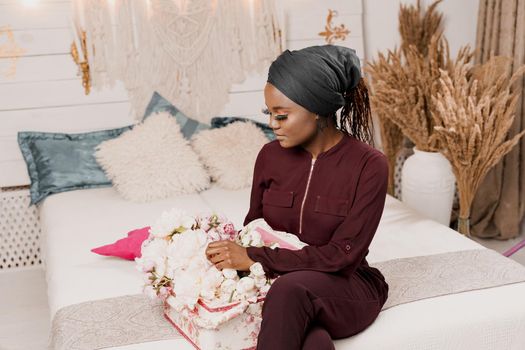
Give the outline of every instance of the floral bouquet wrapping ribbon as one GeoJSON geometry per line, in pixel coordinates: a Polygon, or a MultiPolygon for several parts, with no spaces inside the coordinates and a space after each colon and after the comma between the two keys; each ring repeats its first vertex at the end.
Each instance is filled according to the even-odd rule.
{"type": "Polygon", "coordinates": [[[262,218],[254,220],[237,232],[233,224],[224,216],[215,213],[192,216],[183,210],[174,208],[162,213],[161,217],[151,226],[149,238],[144,241],[141,248],[142,256],[135,259],[138,270],[144,273],[144,293],[151,298],[158,298],[164,301],[166,318],[198,349],[217,348],[246,349],[255,346],[258,332],[260,328],[262,305],[265,296],[274,280],[267,278],[261,264],[256,262],[246,272],[229,269],[218,270],[206,257],[205,252],[207,245],[211,242],[221,240],[231,240],[242,246],[265,246],[292,249],[301,249],[305,244],[292,234],[273,230],[262,218]]]}

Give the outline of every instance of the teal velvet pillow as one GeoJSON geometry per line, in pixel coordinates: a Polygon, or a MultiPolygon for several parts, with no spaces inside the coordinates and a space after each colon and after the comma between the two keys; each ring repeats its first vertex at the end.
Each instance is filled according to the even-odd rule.
{"type": "Polygon", "coordinates": [[[202,130],[210,129],[210,125],[200,122],[190,118],[185,115],[172,104],[158,93],[159,92],[154,92],[150,101],[147,107],[144,115],[143,120],[147,118],[151,115],[158,112],[167,112],[176,118],[177,121],[180,126],[182,134],[185,138],[189,140],[195,134],[202,130]]]}
{"type": "Polygon", "coordinates": [[[225,117],[219,116],[217,117],[213,117],[211,121],[211,127],[212,129],[216,128],[220,128],[232,123],[239,121],[250,121],[252,122],[263,131],[266,136],[269,140],[275,140],[275,135],[272,128],[267,124],[261,123],[249,118],[241,117],[225,117]]]}
{"type": "Polygon", "coordinates": [[[110,186],[112,184],[94,158],[95,147],[103,141],[117,137],[124,132],[131,129],[133,125],[120,128],[84,133],[71,134],[23,131],[18,133],[18,143],[26,163],[31,183],[30,190],[31,204],[37,204],[51,194],[73,190],[110,186]]]}

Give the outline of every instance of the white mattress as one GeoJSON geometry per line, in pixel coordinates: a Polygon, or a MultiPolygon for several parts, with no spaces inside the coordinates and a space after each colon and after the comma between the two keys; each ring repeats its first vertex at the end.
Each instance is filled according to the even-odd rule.
{"type": "MultiPolygon", "coordinates": [[[[110,243],[124,236],[130,230],[152,224],[163,210],[176,206],[194,213],[212,208],[226,214],[240,229],[249,206],[250,187],[236,192],[213,187],[201,193],[145,204],[134,203],[122,199],[112,187],[66,192],[48,197],[41,206],[42,240],[51,317],[62,307],[85,301],[141,293],[141,277],[133,262],[100,256],[90,252],[91,248],[110,243]]],[[[337,349],[367,350],[378,349],[502,349],[525,350],[525,282],[510,285],[443,296],[396,306],[381,312],[373,324],[362,332],[352,337],[334,341],[337,349]]],[[[367,259],[371,263],[390,259],[470,249],[487,249],[479,244],[462,236],[452,229],[421,216],[393,197],[387,196],[385,209],[367,259]]],[[[160,341],[113,348],[118,349],[194,349],[183,338],[169,341],[160,341]]]]}

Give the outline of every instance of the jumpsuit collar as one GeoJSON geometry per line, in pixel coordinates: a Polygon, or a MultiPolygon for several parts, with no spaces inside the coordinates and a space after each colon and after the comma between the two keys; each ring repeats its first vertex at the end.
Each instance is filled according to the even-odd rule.
{"type": "MultiPolygon", "coordinates": [[[[343,137],[337,143],[327,150],[320,153],[318,155],[316,159],[322,158],[330,155],[336,152],[341,148],[342,148],[345,143],[348,142],[351,136],[345,133],[343,133],[343,137]]],[[[307,155],[312,159],[314,159],[313,158],[312,154],[301,146],[300,145],[296,147],[299,148],[301,152],[307,155]]]]}

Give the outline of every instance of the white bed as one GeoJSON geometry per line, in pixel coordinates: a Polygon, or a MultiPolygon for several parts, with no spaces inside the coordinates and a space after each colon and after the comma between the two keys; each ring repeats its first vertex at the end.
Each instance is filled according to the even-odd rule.
{"type": "MultiPolygon", "coordinates": [[[[152,224],[162,211],[175,206],[184,208],[190,212],[197,212],[211,208],[219,210],[230,218],[237,228],[241,227],[249,205],[249,188],[237,191],[230,191],[214,187],[200,193],[146,204],[133,203],[122,199],[113,188],[104,188],[66,192],[49,196],[39,208],[43,232],[42,239],[51,318],[62,307],[85,301],[141,293],[141,275],[134,267],[133,262],[99,256],[90,252],[91,248],[112,242],[123,237],[130,230],[152,224]]],[[[370,327],[353,337],[335,341],[336,349],[368,350],[377,349],[498,349],[525,350],[525,282],[426,299],[396,306],[382,311],[370,327]]],[[[367,259],[371,263],[392,259],[472,249],[487,249],[477,243],[462,236],[452,229],[420,216],[395,198],[388,195],[384,212],[367,259]]],[[[194,349],[187,341],[182,338],[174,340],[152,342],[112,348],[117,349],[194,349]]]]}

